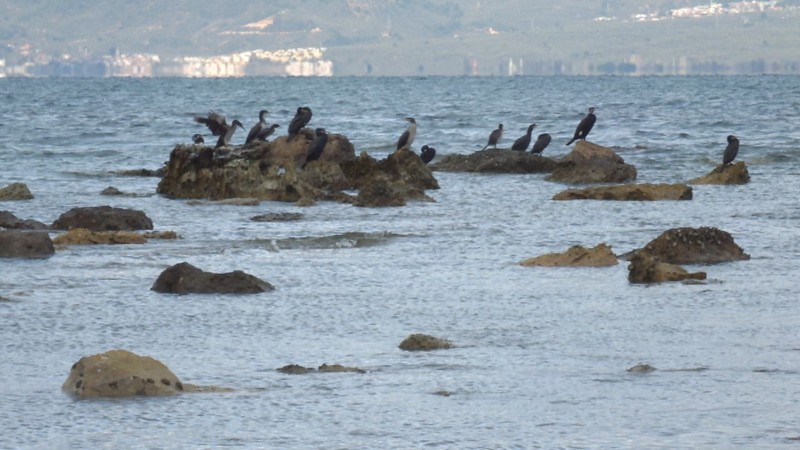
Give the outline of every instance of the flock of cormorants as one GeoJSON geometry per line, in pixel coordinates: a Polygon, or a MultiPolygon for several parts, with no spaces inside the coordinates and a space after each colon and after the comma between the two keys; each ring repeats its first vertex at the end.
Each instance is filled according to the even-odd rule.
{"type": "MultiPolygon", "coordinates": [[[[218,137],[216,148],[228,145],[237,127],[244,129],[243,125],[236,119],[229,125],[223,117],[212,110],[206,117],[194,117],[195,122],[206,125],[213,135],[218,137]]],[[[280,125],[276,124],[268,125],[266,121],[268,110],[260,110],[258,122],[250,129],[245,144],[257,141],[266,141],[280,125]]],[[[577,140],[585,140],[596,122],[595,107],[590,107],[577,126],[571,140],[565,144],[570,145],[577,140]]],[[[310,108],[301,106],[297,110],[288,127],[288,141],[292,140],[311,120],[312,112],[310,108]]],[[[308,149],[305,163],[319,159],[328,141],[328,136],[324,128],[316,128],[313,139],[308,149]]],[[[410,149],[416,137],[417,125],[414,117],[407,117],[408,127],[397,140],[396,150],[406,147],[410,149]]],[[[738,154],[739,142],[737,136],[729,135],[727,139],[728,144],[723,153],[723,164],[730,164],[738,154]]],[[[537,124],[533,123],[528,126],[526,133],[513,142],[511,150],[525,152],[532,141],[532,132],[537,124]]],[[[541,133],[537,138],[531,150],[532,154],[541,154],[553,139],[549,133],[541,133]]],[[[484,150],[491,146],[495,149],[503,135],[504,130],[502,122],[490,134],[484,150]]],[[[425,144],[421,149],[421,159],[427,164],[436,156],[436,149],[425,144]]],[[[197,144],[205,143],[201,134],[194,134],[191,139],[197,144]]]]}

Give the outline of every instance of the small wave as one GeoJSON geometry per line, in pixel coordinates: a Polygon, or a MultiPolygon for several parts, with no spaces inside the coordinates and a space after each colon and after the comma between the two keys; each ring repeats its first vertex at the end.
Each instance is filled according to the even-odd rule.
{"type": "Polygon", "coordinates": [[[325,236],[305,237],[289,238],[272,240],[268,241],[269,247],[274,250],[313,249],[361,248],[366,247],[370,247],[383,244],[394,238],[402,237],[404,235],[387,232],[346,232],[344,233],[325,236]]]}

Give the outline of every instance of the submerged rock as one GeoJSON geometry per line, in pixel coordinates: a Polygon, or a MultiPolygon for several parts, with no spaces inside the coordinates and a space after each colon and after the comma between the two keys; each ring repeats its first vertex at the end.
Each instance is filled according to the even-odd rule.
{"type": "Polygon", "coordinates": [[[432,170],[448,172],[506,173],[549,173],[556,169],[557,162],[550,158],[527,152],[491,149],[489,150],[482,150],[468,155],[452,154],[442,156],[437,162],[431,165],[432,170]]]}
{"type": "Polygon", "coordinates": [[[18,218],[12,213],[8,211],[0,211],[0,228],[24,230],[45,230],[49,229],[49,226],[41,222],[31,219],[23,220],[18,218]]]}
{"type": "Polygon", "coordinates": [[[449,349],[453,347],[452,343],[446,340],[432,336],[423,334],[411,334],[399,344],[399,348],[406,351],[426,351],[442,349],[449,349]]]}
{"type": "Polygon", "coordinates": [[[0,201],[23,200],[29,200],[34,198],[33,195],[25,183],[13,183],[5,187],[0,188],[0,201]]]}
{"type": "Polygon", "coordinates": [[[698,228],[685,227],[667,230],[642,249],[660,261],[675,264],[715,263],[750,259],[749,255],[744,253],[743,249],[736,244],[730,233],[711,227],[702,227],[698,228]]]}
{"type": "Polygon", "coordinates": [[[253,276],[238,270],[221,274],[206,272],[188,263],[184,262],[171,266],[162,272],[152,286],[151,290],[162,293],[188,294],[193,293],[221,293],[226,294],[259,293],[275,290],[272,285],[253,276]]]}
{"type": "Polygon", "coordinates": [[[367,372],[366,371],[357,367],[352,367],[344,366],[340,364],[335,364],[329,365],[324,363],[316,369],[322,373],[358,373],[362,374],[367,372]]]}
{"type": "Polygon", "coordinates": [[[309,368],[305,367],[295,364],[290,364],[277,369],[275,369],[279,372],[292,375],[300,375],[310,373],[316,370],[313,368],[309,368]]]}
{"type": "Polygon", "coordinates": [[[684,184],[623,184],[625,185],[603,186],[593,187],[582,189],[568,189],[557,194],[553,198],[553,200],[577,200],[581,199],[602,200],[643,201],[672,200],[692,200],[692,188],[684,184]]]}
{"type": "Polygon", "coordinates": [[[94,231],[119,231],[152,230],[153,226],[152,220],[142,211],[122,208],[115,208],[108,206],[100,206],[98,207],[83,207],[73,208],[67,212],[60,215],[58,219],[52,224],[52,228],[58,230],[69,230],[75,228],[84,228],[94,231]]]}
{"type": "Polygon", "coordinates": [[[299,213],[293,213],[285,212],[283,213],[269,213],[256,216],[250,218],[251,221],[260,222],[275,222],[294,221],[298,221],[303,219],[303,214],[299,213]]]}
{"type": "Polygon", "coordinates": [[[635,167],[627,163],[611,149],[586,141],[578,141],[573,150],[560,161],[557,167],[545,180],[568,183],[622,183],[630,181],[636,178],[637,174],[635,167]]]}
{"type": "Polygon", "coordinates": [[[567,267],[595,267],[610,266],[618,264],[618,260],[608,245],[602,243],[592,248],[586,248],[578,245],[570,247],[565,253],[551,253],[528,259],[519,263],[523,266],[567,267]]]}
{"type": "Polygon", "coordinates": [[[629,273],[628,278],[630,283],[655,283],[690,280],[705,280],[708,275],[704,272],[699,272],[691,273],[677,265],[660,261],[645,251],[639,251],[632,255],[628,269],[629,273]]]}
{"type": "Polygon", "coordinates": [[[653,372],[657,370],[656,368],[650,365],[646,364],[638,364],[636,365],[631,367],[627,369],[627,372],[636,373],[648,373],[653,372]]]}
{"type": "Polygon", "coordinates": [[[46,258],[52,256],[55,252],[53,243],[48,233],[43,231],[30,231],[4,230],[0,232],[0,258],[46,258]]]}
{"type": "Polygon", "coordinates": [[[722,185],[739,185],[748,183],[750,180],[749,172],[744,162],[740,161],[734,164],[720,164],[708,174],[691,180],[688,184],[701,185],[707,185],[711,184],[722,185]]]}

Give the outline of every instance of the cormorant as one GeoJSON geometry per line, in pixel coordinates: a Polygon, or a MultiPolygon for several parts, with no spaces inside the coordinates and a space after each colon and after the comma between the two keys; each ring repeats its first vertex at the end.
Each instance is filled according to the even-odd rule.
{"type": "Polygon", "coordinates": [[[486,150],[491,144],[496,150],[498,141],[502,138],[503,132],[503,125],[504,124],[500,123],[497,129],[493,130],[490,134],[487,144],[482,150],[486,150]]]}
{"type": "Polygon", "coordinates": [[[299,133],[301,129],[307,125],[310,121],[312,117],[312,110],[308,107],[298,107],[295,115],[291,121],[288,128],[289,142],[293,137],[299,133]]]}
{"type": "Polygon", "coordinates": [[[317,128],[315,131],[315,136],[310,145],[307,151],[307,155],[306,160],[302,167],[304,167],[308,162],[319,159],[323,152],[328,140],[328,136],[325,129],[321,128],[317,128]]]}
{"type": "Polygon", "coordinates": [[[410,147],[415,139],[416,133],[416,123],[414,118],[409,117],[404,120],[409,121],[409,125],[406,131],[405,130],[398,140],[397,145],[397,151],[403,147],[410,147]]]}
{"type": "Polygon", "coordinates": [[[204,139],[202,135],[200,134],[194,134],[192,137],[192,141],[196,144],[204,144],[204,139]]]}
{"type": "Polygon", "coordinates": [[[269,127],[268,126],[265,120],[268,110],[261,110],[259,113],[259,121],[252,127],[247,136],[245,143],[246,144],[258,139],[259,134],[269,127]]]}
{"type": "Polygon", "coordinates": [[[543,133],[538,136],[536,141],[533,146],[532,151],[533,154],[541,154],[546,147],[550,144],[551,140],[551,136],[547,133],[543,133]]]}
{"type": "Polygon", "coordinates": [[[424,163],[427,164],[435,157],[436,153],[436,149],[428,146],[429,145],[424,145],[421,149],[421,158],[424,163]]]}
{"type": "Polygon", "coordinates": [[[238,120],[234,120],[229,126],[224,117],[212,111],[205,117],[195,117],[195,121],[202,124],[205,124],[214,136],[220,136],[215,147],[221,147],[228,144],[235,131],[237,126],[243,129],[243,125],[238,120]]]}
{"type": "Polygon", "coordinates": [[[723,164],[730,164],[734,160],[738,153],[739,145],[739,141],[737,137],[733,135],[726,136],[728,143],[724,151],[723,156],[723,164]]]}
{"type": "Polygon", "coordinates": [[[511,148],[512,150],[521,151],[525,151],[530,144],[532,131],[537,125],[534,123],[527,128],[526,134],[519,138],[515,140],[511,148]]]}
{"type": "Polygon", "coordinates": [[[587,136],[595,124],[596,118],[594,114],[595,107],[590,107],[588,110],[588,114],[581,120],[576,128],[573,138],[565,144],[568,145],[572,144],[576,140],[585,140],[587,136]]]}

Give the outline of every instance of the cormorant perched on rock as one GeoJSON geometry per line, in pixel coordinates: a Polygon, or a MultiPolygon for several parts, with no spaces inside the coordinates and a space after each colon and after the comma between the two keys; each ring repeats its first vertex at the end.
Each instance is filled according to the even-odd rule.
{"type": "Polygon", "coordinates": [[[436,149],[428,146],[429,145],[424,145],[421,149],[421,158],[424,163],[427,164],[431,161],[432,161],[436,154],[436,149]]]}
{"type": "Polygon", "coordinates": [[[588,114],[581,120],[576,128],[573,138],[565,144],[568,145],[572,144],[576,140],[585,140],[587,136],[595,124],[596,118],[594,114],[595,107],[590,107],[588,110],[588,114]]]}
{"type": "Polygon", "coordinates": [[[484,150],[490,146],[493,146],[496,150],[497,144],[502,137],[503,133],[503,124],[501,123],[498,128],[492,131],[489,136],[487,144],[482,150],[484,150]]]}
{"type": "Polygon", "coordinates": [[[527,128],[526,134],[519,138],[515,140],[511,148],[512,150],[521,151],[525,151],[530,144],[532,131],[537,125],[534,123],[527,128]]]}
{"type": "Polygon", "coordinates": [[[409,117],[403,120],[409,121],[409,126],[403,133],[398,140],[396,149],[398,150],[404,147],[411,147],[416,135],[416,123],[414,118],[409,117]]]}
{"type": "Polygon", "coordinates": [[[306,160],[302,167],[304,167],[308,162],[319,159],[323,152],[328,140],[328,136],[325,129],[321,128],[317,128],[315,131],[315,136],[310,145],[307,151],[307,155],[306,160]]]}
{"type": "Polygon", "coordinates": [[[533,146],[532,151],[533,154],[541,154],[546,147],[550,144],[551,140],[551,136],[547,133],[543,133],[538,136],[536,141],[533,146]]]}
{"type": "Polygon", "coordinates": [[[298,107],[295,115],[291,121],[288,128],[288,133],[289,137],[288,140],[290,140],[299,133],[299,131],[309,123],[312,117],[312,110],[308,107],[298,107]]]}
{"type": "Polygon", "coordinates": [[[200,134],[194,134],[192,137],[192,139],[193,143],[198,144],[204,144],[204,139],[202,135],[200,134]]]}
{"type": "Polygon", "coordinates": [[[238,120],[234,120],[229,126],[224,117],[212,111],[205,117],[195,117],[195,121],[199,123],[205,124],[214,136],[220,136],[215,147],[221,147],[228,144],[235,131],[237,126],[243,129],[243,125],[238,120]]]}
{"type": "Polygon", "coordinates": [[[247,136],[245,143],[246,144],[259,139],[258,135],[268,128],[268,126],[265,119],[268,113],[268,110],[261,110],[259,113],[259,121],[252,127],[247,136]]]}
{"type": "Polygon", "coordinates": [[[723,156],[723,164],[730,164],[734,160],[738,153],[739,145],[739,141],[737,137],[733,135],[726,136],[728,143],[724,151],[723,156]]]}

